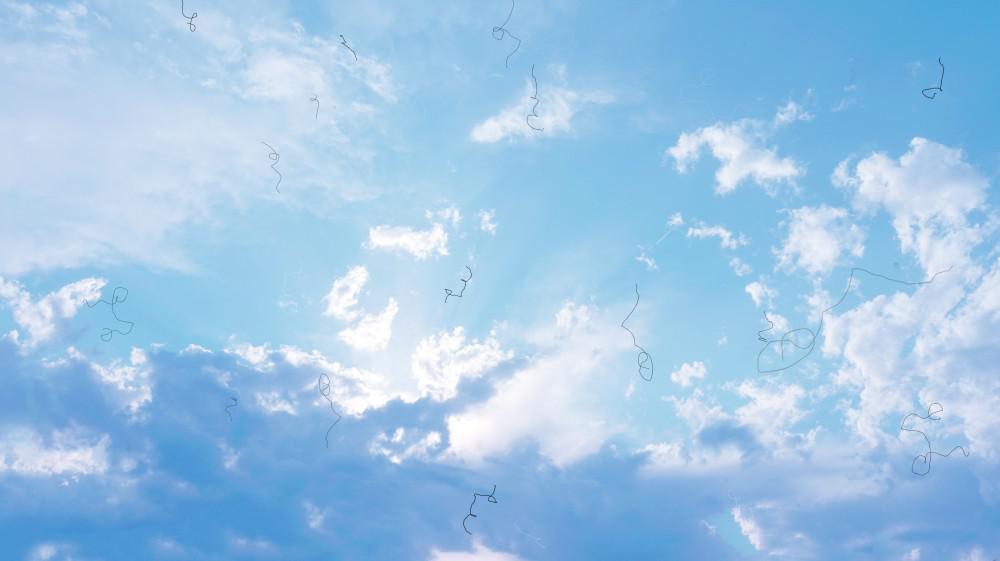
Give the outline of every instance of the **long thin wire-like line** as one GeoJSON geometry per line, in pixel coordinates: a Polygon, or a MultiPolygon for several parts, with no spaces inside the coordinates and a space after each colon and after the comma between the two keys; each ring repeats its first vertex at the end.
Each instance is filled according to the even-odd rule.
{"type": "Polygon", "coordinates": [[[268,156],[274,163],[270,166],[274,172],[278,174],[279,178],[275,186],[276,191],[280,194],[280,190],[278,188],[282,180],[282,175],[275,167],[280,160],[280,154],[277,153],[275,149],[265,142],[261,141],[261,143],[268,147],[272,151],[268,156]]]}
{"type": "Polygon", "coordinates": [[[928,99],[934,99],[938,93],[943,92],[943,80],[945,68],[939,56],[938,61],[941,68],[941,74],[939,80],[939,86],[935,87],[925,88],[921,92],[924,97],[928,99]],[[928,96],[926,92],[936,90],[932,95],[928,96]]]}
{"type": "Polygon", "coordinates": [[[841,304],[846,298],[854,281],[856,272],[864,272],[872,276],[903,285],[914,286],[929,284],[935,281],[938,275],[951,271],[953,267],[937,272],[928,280],[920,281],[906,281],[892,278],[882,274],[873,272],[864,268],[856,267],[851,269],[847,285],[843,293],[837,302],[822,311],[819,323],[815,332],[806,327],[793,329],[785,333],[780,339],[764,340],[766,344],[762,347],[757,356],[757,371],[762,374],[779,372],[793,367],[809,356],[814,349],[817,338],[822,331],[826,314],[841,304]],[[789,344],[798,349],[806,351],[803,355],[790,364],[774,369],[761,369],[761,357],[773,343],[778,343],[783,362],[784,356],[784,344],[789,344]],[[807,333],[808,343],[803,346],[796,341],[788,337],[801,332],[807,333]]]}
{"type": "Polygon", "coordinates": [[[446,296],[444,302],[447,303],[449,297],[453,296],[461,298],[463,295],[468,283],[472,277],[472,270],[468,266],[464,267],[469,271],[469,275],[468,279],[462,278],[459,279],[463,282],[463,286],[460,292],[456,294],[448,288],[444,289],[446,296]]]}
{"type": "Polygon", "coordinates": [[[181,6],[182,16],[188,20],[189,29],[192,33],[196,30],[196,26],[193,22],[193,19],[198,18],[198,14],[195,10],[192,14],[192,16],[187,16],[184,12],[184,0],[181,0],[181,6]]]}
{"type": "Polygon", "coordinates": [[[505,68],[509,68],[509,60],[518,50],[522,41],[515,36],[508,30],[505,27],[510,20],[514,9],[514,0],[511,3],[511,8],[507,17],[503,24],[500,26],[494,26],[492,30],[492,35],[495,40],[502,41],[506,35],[517,41],[515,49],[508,54],[505,60],[505,68]]]}
{"type": "Polygon", "coordinates": [[[466,520],[470,517],[476,518],[478,516],[472,513],[472,509],[476,502],[477,498],[481,496],[486,497],[488,501],[495,504],[498,502],[494,496],[496,485],[494,485],[492,490],[490,494],[488,495],[476,493],[474,491],[474,497],[469,509],[469,514],[464,518],[462,524],[467,534],[472,535],[472,534],[468,529],[466,525],[466,520]]]}
{"type": "Polygon", "coordinates": [[[358,61],[358,57],[356,52],[348,45],[345,37],[341,34],[339,35],[342,40],[341,44],[346,47],[349,51],[351,51],[354,56],[356,62],[358,61]]]}
{"type": "Polygon", "coordinates": [[[102,329],[100,337],[103,341],[108,342],[113,339],[113,334],[127,335],[131,332],[134,326],[134,322],[123,320],[117,316],[116,305],[127,300],[128,294],[128,289],[119,285],[113,290],[112,301],[110,302],[102,299],[92,304],[88,300],[83,300],[90,309],[100,303],[104,303],[110,306],[114,317],[118,322],[128,324],[129,326],[127,331],[112,329],[106,327],[102,329]]]}
{"type": "Polygon", "coordinates": [[[534,74],[534,64],[532,64],[531,71],[531,75],[534,85],[534,95],[529,98],[535,100],[535,102],[531,114],[526,115],[526,122],[531,129],[538,131],[542,131],[545,129],[533,126],[530,121],[531,117],[539,118],[537,114],[537,107],[539,103],[539,99],[537,97],[538,89],[537,80],[534,74]]]}
{"type": "Polygon", "coordinates": [[[340,421],[342,417],[335,409],[332,400],[330,399],[331,387],[331,382],[329,377],[325,373],[321,373],[318,379],[318,388],[321,395],[328,401],[331,410],[337,417],[337,419],[328,429],[325,436],[327,450],[329,447],[329,435],[332,430],[340,421]]]}
{"type": "Polygon", "coordinates": [[[956,450],[961,450],[965,457],[969,457],[969,452],[965,450],[963,446],[956,446],[946,454],[933,451],[930,440],[924,432],[916,429],[905,428],[906,420],[912,416],[925,420],[939,421],[941,417],[934,417],[934,415],[943,412],[943,406],[938,402],[932,402],[928,408],[928,414],[925,418],[916,413],[911,413],[904,416],[901,422],[900,429],[921,434],[927,444],[928,452],[924,454],[919,454],[915,456],[911,465],[911,472],[922,477],[928,474],[931,468],[931,460],[933,455],[937,455],[943,457],[949,457],[956,450]],[[922,459],[924,464],[927,466],[927,471],[920,473],[914,469],[918,459],[922,459]],[[939,408],[932,412],[935,405],[939,408]]]}
{"type": "Polygon", "coordinates": [[[225,407],[226,412],[229,418],[229,421],[232,422],[232,416],[230,410],[233,407],[238,406],[238,399],[235,397],[230,397],[230,398],[233,402],[233,403],[225,407]]]}
{"type": "Polygon", "coordinates": [[[640,377],[647,381],[651,381],[653,376],[653,365],[651,357],[646,350],[637,344],[635,335],[625,324],[637,308],[640,298],[636,282],[635,289],[636,301],[632,309],[621,323],[621,327],[630,333],[633,342],[633,346],[641,352],[637,355],[637,360],[640,377]],[[643,369],[650,369],[650,374],[648,379],[643,375],[643,369]],[[645,363],[649,363],[648,367],[645,363]]]}
{"type": "Polygon", "coordinates": [[[320,103],[317,96],[310,97],[310,101],[315,101],[317,105],[315,115],[316,120],[318,120],[318,114],[320,107],[320,103]]]}

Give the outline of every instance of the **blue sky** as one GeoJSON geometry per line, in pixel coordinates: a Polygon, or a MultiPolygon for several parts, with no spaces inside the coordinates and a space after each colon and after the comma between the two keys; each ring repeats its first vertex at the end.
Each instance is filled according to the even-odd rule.
{"type": "Polygon", "coordinates": [[[1000,557],[1000,263],[996,185],[1000,176],[995,31],[1000,9],[990,5],[862,3],[517,2],[506,28],[515,39],[492,37],[512,8],[504,2],[184,2],[193,33],[177,2],[32,2],[0,1],[4,178],[0,186],[0,558],[17,560],[222,559],[488,561],[611,559],[812,559],[988,561],[1000,557]],[[652,382],[641,379],[631,335],[619,325],[635,304],[627,325],[654,363],[652,382]],[[494,487],[497,504],[480,498],[462,529],[473,495],[494,487]],[[939,79],[944,64],[943,90],[930,100],[920,94],[939,79]],[[334,415],[316,383],[328,375],[336,425],[334,415]]]}

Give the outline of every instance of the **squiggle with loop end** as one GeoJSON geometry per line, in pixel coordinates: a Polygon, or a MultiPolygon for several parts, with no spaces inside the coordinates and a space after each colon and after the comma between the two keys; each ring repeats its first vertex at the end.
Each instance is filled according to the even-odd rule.
{"type": "Polygon", "coordinates": [[[537,106],[539,103],[537,96],[538,87],[537,89],[537,80],[534,75],[534,63],[531,69],[531,76],[534,83],[534,95],[529,98],[535,101],[531,114],[526,115],[526,122],[530,128],[536,131],[543,131],[545,128],[540,128],[533,126],[530,122],[530,117],[540,118],[537,114],[537,106]]]}
{"type": "Polygon", "coordinates": [[[470,505],[469,514],[464,518],[462,524],[467,534],[472,535],[466,526],[466,520],[470,517],[477,517],[477,515],[472,513],[472,509],[476,502],[477,498],[481,496],[486,497],[488,501],[495,504],[498,502],[494,496],[496,485],[494,485],[492,490],[490,494],[488,495],[476,493],[474,491],[474,497],[472,502],[470,505]]]}
{"type": "Polygon", "coordinates": [[[930,99],[934,99],[938,93],[943,92],[943,79],[945,68],[939,56],[938,61],[941,68],[941,73],[939,81],[939,86],[935,87],[926,88],[922,90],[922,94],[925,98],[930,99]],[[927,91],[933,91],[936,90],[932,95],[927,95],[927,91]]]}
{"type": "Polygon", "coordinates": [[[92,304],[85,300],[86,304],[90,309],[100,303],[104,303],[110,306],[114,317],[118,322],[128,324],[128,331],[123,331],[107,328],[102,328],[101,339],[106,342],[111,341],[115,332],[121,335],[126,335],[130,333],[134,326],[134,322],[123,320],[117,316],[116,309],[116,304],[123,302],[128,298],[128,289],[120,286],[114,289],[111,303],[102,299],[92,304]]]}
{"type": "Polygon", "coordinates": [[[332,400],[330,399],[331,389],[331,380],[325,373],[321,373],[318,379],[318,388],[320,393],[328,402],[331,410],[337,417],[337,419],[328,429],[325,436],[326,442],[326,447],[329,448],[329,434],[332,430],[340,421],[342,417],[335,409],[332,400]]]}
{"type": "Polygon", "coordinates": [[[184,0],[181,0],[181,9],[183,17],[189,20],[188,23],[190,31],[193,32],[196,30],[196,26],[193,22],[193,18],[194,19],[198,17],[198,12],[194,11],[191,16],[187,16],[184,12],[184,0]]]}
{"type": "Polygon", "coordinates": [[[229,418],[230,422],[232,422],[232,416],[229,410],[233,407],[239,406],[238,405],[238,399],[235,397],[230,397],[230,398],[233,402],[233,403],[225,407],[226,412],[229,418]]]}
{"type": "Polygon", "coordinates": [[[505,68],[509,68],[509,60],[512,55],[516,53],[520,46],[521,40],[508,31],[505,27],[510,20],[514,9],[514,0],[512,0],[511,8],[507,18],[501,26],[494,26],[492,30],[492,35],[495,40],[501,41],[504,39],[505,35],[510,37],[517,41],[517,45],[513,51],[507,55],[505,62],[505,68]]]}
{"type": "Polygon", "coordinates": [[[921,416],[915,413],[911,413],[903,417],[901,422],[900,429],[921,434],[927,444],[928,449],[927,453],[915,456],[911,465],[911,472],[922,477],[929,473],[931,468],[931,459],[934,454],[943,457],[948,457],[956,450],[961,450],[965,457],[969,457],[969,452],[965,450],[963,446],[956,446],[946,454],[942,454],[933,450],[929,439],[925,433],[917,429],[906,428],[906,420],[913,416],[923,420],[939,421],[942,418],[933,416],[943,412],[943,406],[937,402],[932,402],[928,408],[928,413],[926,417],[921,416]],[[927,466],[926,472],[918,472],[915,468],[918,460],[922,460],[923,464],[927,466]]]}
{"type": "Polygon", "coordinates": [[[759,337],[765,344],[757,354],[757,371],[761,374],[765,374],[779,372],[793,367],[810,355],[815,347],[816,341],[822,330],[826,314],[838,306],[844,301],[852,286],[856,272],[863,272],[876,277],[893,282],[910,286],[918,286],[932,283],[938,275],[951,271],[953,267],[937,272],[928,280],[915,282],[905,281],[889,277],[863,268],[856,267],[851,269],[847,285],[844,292],[837,302],[822,311],[819,323],[815,332],[806,327],[793,329],[783,334],[780,339],[768,340],[760,336],[764,331],[768,331],[772,328],[758,332],[759,337]],[[761,358],[774,343],[778,343],[782,364],[784,360],[784,354],[785,344],[789,344],[796,349],[806,351],[803,355],[789,364],[778,368],[766,369],[761,369],[761,358]],[[800,333],[805,333],[804,338],[809,342],[801,345],[798,339],[800,333]]]}
{"type": "Polygon", "coordinates": [[[637,308],[639,301],[639,293],[636,283],[635,287],[636,301],[632,309],[626,317],[621,323],[621,327],[630,333],[633,341],[633,346],[640,351],[637,357],[637,362],[640,376],[646,381],[651,381],[653,376],[653,363],[651,357],[646,350],[637,344],[634,332],[624,325],[637,308]],[[644,376],[644,370],[649,370],[649,377],[644,376]]]}
{"type": "Polygon", "coordinates": [[[467,279],[463,278],[459,278],[463,283],[463,287],[460,293],[456,294],[448,288],[444,289],[446,296],[444,302],[447,303],[449,297],[453,296],[461,298],[463,295],[469,281],[472,277],[472,271],[467,265],[465,268],[469,271],[469,276],[467,279]]]}
{"type": "Polygon", "coordinates": [[[274,148],[265,142],[261,141],[261,143],[268,147],[272,151],[268,156],[270,160],[274,162],[271,166],[274,171],[278,174],[279,178],[275,186],[276,191],[280,194],[280,190],[278,188],[282,180],[282,175],[275,167],[278,163],[280,159],[280,154],[277,153],[274,148]]]}

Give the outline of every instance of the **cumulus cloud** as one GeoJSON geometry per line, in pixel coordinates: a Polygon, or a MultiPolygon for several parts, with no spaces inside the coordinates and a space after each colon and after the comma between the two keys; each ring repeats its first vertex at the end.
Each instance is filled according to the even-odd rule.
{"type": "Polygon", "coordinates": [[[410,429],[409,431],[399,426],[394,432],[391,438],[383,432],[376,435],[373,441],[369,443],[369,453],[376,456],[382,456],[394,464],[400,464],[410,459],[428,460],[432,451],[440,447],[442,440],[441,434],[436,431],[427,432],[420,436],[420,431],[410,429]]]}
{"type": "Polygon", "coordinates": [[[698,226],[690,227],[687,232],[687,237],[692,237],[702,239],[714,237],[719,239],[720,247],[730,249],[735,249],[749,243],[745,235],[741,234],[735,235],[723,226],[709,226],[698,222],[698,226]]]}
{"type": "MultiPolygon", "coordinates": [[[[51,339],[55,336],[59,325],[65,320],[74,317],[81,306],[87,302],[95,303],[101,299],[101,290],[106,283],[105,279],[91,278],[82,279],[64,286],[59,289],[33,301],[30,293],[16,281],[8,281],[0,276],[0,296],[11,310],[14,321],[18,326],[27,331],[29,337],[24,346],[29,348],[51,339]]],[[[11,337],[16,341],[20,340],[18,333],[11,337]]]]}
{"type": "Polygon", "coordinates": [[[781,248],[773,251],[778,258],[778,267],[790,270],[802,270],[812,275],[827,274],[840,264],[842,256],[849,255],[855,258],[861,257],[864,252],[864,234],[859,226],[850,222],[845,209],[822,205],[817,207],[801,207],[790,211],[791,219],[786,237],[781,248]]]}
{"type": "Polygon", "coordinates": [[[397,226],[381,225],[370,229],[366,247],[370,248],[409,253],[418,260],[424,260],[435,254],[441,256],[448,255],[448,235],[442,224],[436,223],[428,230],[416,230],[407,226],[397,226]]]}
{"type": "Polygon", "coordinates": [[[339,339],[356,350],[367,351],[385,350],[391,338],[393,321],[399,310],[396,300],[390,297],[385,309],[380,314],[367,314],[354,326],[343,330],[338,333],[339,339]]]}
{"type": "Polygon", "coordinates": [[[671,373],[670,377],[672,381],[684,387],[690,386],[693,380],[699,380],[705,378],[707,371],[705,365],[701,361],[696,361],[692,363],[683,363],[679,369],[671,373]]]}
{"type": "Polygon", "coordinates": [[[779,182],[794,186],[795,179],[804,174],[804,168],[792,158],[778,156],[777,148],[766,147],[764,143],[768,140],[778,126],[807,118],[808,114],[795,104],[791,102],[778,110],[773,126],[755,119],[743,119],[727,124],[719,123],[681,134],[674,146],[666,150],[665,154],[674,159],[676,170],[680,173],[687,173],[691,165],[699,160],[704,147],[708,147],[712,154],[721,164],[716,173],[716,193],[723,195],[730,193],[749,178],[766,189],[779,182]]]}
{"type": "Polygon", "coordinates": [[[492,550],[475,540],[472,551],[467,552],[461,551],[441,551],[434,547],[427,561],[526,561],[516,555],[492,550]]]}
{"type": "Polygon", "coordinates": [[[741,277],[751,273],[752,269],[749,264],[748,264],[738,257],[733,257],[729,262],[729,266],[734,272],[737,276],[741,277]]]}
{"type": "Polygon", "coordinates": [[[118,359],[113,359],[109,365],[105,366],[89,360],[75,348],[70,347],[67,352],[70,357],[87,364],[97,378],[110,392],[114,401],[134,419],[138,417],[142,407],[152,401],[153,397],[151,383],[152,372],[146,353],[141,349],[132,347],[127,364],[118,359]]]}
{"type": "Polygon", "coordinates": [[[483,231],[488,233],[492,236],[496,235],[497,224],[494,222],[495,218],[495,209],[486,210],[484,209],[479,211],[478,215],[480,219],[480,229],[483,231]]]}
{"type": "Polygon", "coordinates": [[[528,126],[525,116],[531,114],[535,104],[533,83],[529,78],[525,84],[521,98],[514,104],[476,125],[471,132],[471,139],[478,143],[495,143],[506,139],[510,140],[554,136],[561,133],[567,133],[573,130],[572,122],[577,113],[589,105],[603,105],[614,101],[614,96],[603,92],[581,92],[572,90],[553,82],[549,82],[538,90],[538,119],[532,118],[532,125],[543,130],[539,131],[528,126]]]}
{"type": "Polygon", "coordinates": [[[984,204],[989,181],[963,159],[962,151],[919,137],[911,139],[908,151],[896,160],[883,153],[875,153],[861,160],[851,169],[849,160],[840,161],[832,176],[833,183],[852,192],[855,207],[863,211],[872,212],[882,209],[889,213],[903,252],[915,255],[926,271],[935,271],[967,262],[967,252],[983,238],[980,230],[968,224],[967,215],[984,204]]]}
{"type": "Polygon", "coordinates": [[[111,443],[110,435],[104,434],[99,436],[77,428],[53,430],[47,439],[31,427],[10,427],[0,434],[0,474],[5,472],[28,476],[77,475],[105,474],[109,468],[108,449],[111,443]]]}
{"type": "Polygon", "coordinates": [[[427,396],[436,401],[443,401],[455,397],[460,382],[464,379],[477,378],[513,356],[512,352],[502,350],[493,333],[482,344],[477,340],[466,342],[464,328],[460,326],[449,332],[441,332],[424,339],[419,342],[411,358],[411,370],[417,382],[420,395],[427,396]]]}
{"type": "Polygon", "coordinates": [[[358,296],[369,279],[368,270],[362,266],[355,266],[348,270],[346,276],[335,279],[329,291],[324,300],[327,304],[325,315],[332,316],[342,320],[352,320],[359,315],[353,308],[358,304],[358,296]]]}
{"type": "Polygon", "coordinates": [[[750,295],[754,302],[755,306],[759,307],[766,302],[770,307],[770,303],[776,298],[778,294],[777,290],[771,288],[759,280],[745,285],[745,292],[750,295]]]}

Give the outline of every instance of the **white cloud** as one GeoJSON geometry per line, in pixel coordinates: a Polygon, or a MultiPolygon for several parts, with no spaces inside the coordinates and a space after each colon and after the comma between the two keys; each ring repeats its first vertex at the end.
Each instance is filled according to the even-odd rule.
{"type": "Polygon", "coordinates": [[[589,307],[568,302],[556,314],[555,326],[547,326],[527,336],[541,348],[530,361],[511,376],[496,383],[492,397],[447,418],[450,445],[446,455],[474,465],[487,458],[508,452],[515,444],[528,439],[537,441],[540,454],[557,466],[566,466],[598,451],[607,438],[619,429],[617,424],[598,413],[607,408],[601,405],[602,396],[619,395],[624,384],[620,368],[613,368],[611,363],[630,347],[630,339],[622,337],[616,321],[602,315],[600,320],[591,319],[594,313],[589,307]]]}
{"type": "Polygon", "coordinates": [[[0,474],[7,472],[29,476],[47,476],[67,474],[80,475],[105,474],[109,468],[108,450],[111,442],[110,436],[105,434],[97,437],[75,428],[51,431],[50,437],[46,439],[33,429],[28,427],[9,429],[0,436],[0,474]]]}
{"type": "Polygon", "coordinates": [[[416,380],[421,397],[427,396],[436,401],[443,401],[455,397],[460,382],[464,379],[477,378],[513,356],[512,352],[502,350],[493,333],[481,344],[477,339],[466,343],[463,327],[458,326],[451,333],[442,332],[424,339],[419,342],[411,358],[411,369],[416,380]]]}
{"type": "Polygon", "coordinates": [[[123,409],[127,410],[131,418],[135,419],[144,405],[151,402],[153,398],[151,380],[152,370],[145,352],[141,349],[132,347],[129,358],[129,364],[123,364],[120,359],[115,359],[107,366],[87,360],[76,348],[70,347],[67,352],[71,358],[81,361],[89,366],[101,383],[111,388],[114,394],[114,398],[123,409]]]}
{"type": "Polygon", "coordinates": [[[481,230],[487,232],[492,236],[496,235],[497,224],[493,222],[495,218],[495,209],[486,210],[484,209],[479,211],[478,215],[480,219],[480,226],[481,230]]]}
{"type": "Polygon", "coordinates": [[[497,114],[476,125],[471,132],[471,139],[478,143],[495,143],[505,139],[547,137],[573,131],[572,121],[575,115],[588,105],[608,104],[614,101],[614,97],[607,93],[597,92],[582,93],[548,82],[539,81],[537,119],[532,118],[532,125],[543,130],[537,131],[527,125],[526,116],[532,113],[535,101],[530,98],[534,93],[534,83],[528,79],[520,99],[513,105],[502,110],[497,114]]]}
{"type": "Polygon", "coordinates": [[[736,506],[731,509],[731,515],[740,528],[741,532],[748,540],[757,551],[763,551],[765,547],[764,533],[754,519],[749,516],[749,513],[744,513],[742,507],[736,506]]]}
{"type": "Polygon", "coordinates": [[[515,555],[492,550],[475,540],[473,546],[473,550],[468,552],[458,551],[441,551],[434,547],[427,561],[526,561],[515,555]]]}
{"type": "Polygon", "coordinates": [[[788,157],[778,157],[776,148],[767,148],[763,144],[779,125],[803,119],[808,114],[801,111],[798,106],[791,102],[777,112],[774,125],[751,119],[744,119],[726,124],[719,123],[681,134],[674,146],[666,150],[665,154],[673,158],[678,173],[687,173],[691,164],[700,159],[703,146],[707,146],[718,161],[722,164],[716,172],[716,193],[723,195],[730,193],[746,180],[751,178],[758,184],[767,188],[776,183],[785,183],[794,186],[795,179],[804,174],[804,169],[794,160],[788,157]]]}
{"type": "Polygon", "coordinates": [[[394,464],[399,464],[410,459],[429,460],[431,451],[438,448],[442,442],[441,434],[436,431],[427,432],[421,438],[418,431],[406,431],[403,427],[398,427],[391,438],[381,431],[369,445],[369,453],[384,457],[394,464]]]}
{"type": "Polygon", "coordinates": [[[259,392],[254,395],[256,405],[268,414],[281,413],[286,413],[294,416],[298,414],[295,404],[284,396],[281,392],[275,391],[259,392]]]}
{"type": "Polygon", "coordinates": [[[969,248],[981,241],[981,231],[967,224],[966,214],[984,205],[988,181],[964,160],[961,150],[948,147],[916,136],[911,140],[908,151],[895,161],[883,153],[876,153],[859,161],[852,171],[848,159],[839,163],[832,176],[834,184],[851,190],[854,195],[854,205],[861,210],[872,211],[882,208],[890,214],[903,252],[916,255],[925,271],[935,271],[966,263],[969,248]]]}
{"type": "Polygon", "coordinates": [[[367,351],[373,351],[384,350],[388,345],[392,332],[392,324],[399,308],[395,299],[390,297],[385,309],[377,315],[367,314],[353,327],[344,329],[337,334],[339,339],[356,350],[367,351]]]}
{"type": "Polygon", "coordinates": [[[776,298],[778,294],[777,290],[769,287],[761,281],[755,281],[745,286],[745,292],[750,295],[754,302],[755,306],[759,307],[766,301],[769,307],[772,301],[776,298]]]}
{"type": "Polygon", "coordinates": [[[382,225],[369,229],[369,237],[366,243],[368,248],[407,252],[418,260],[424,260],[436,253],[441,256],[448,255],[448,235],[441,224],[435,222],[430,230],[418,230],[405,226],[394,226],[382,225]]]}
{"type": "Polygon", "coordinates": [[[320,509],[309,501],[305,501],[303,507],[306,512],[306,520],[308,528],[315,530],[321,528],[324,522],[326,515],[326,511],[320,509]]]}
{"type": "Polygon", "coordinates": [[[239,343],[235,342],[234,338],[230,337],[229,344],[223,349],[223,353],[237,356],[244,360],[259,371],[266,371],[273,368],[274,364],[270,359],[270,353],[269,344],[265,344],[257,346],[247,343],[239,343]]]}
{"type": "Polygon", "coordinates": [[[699,222],[697,226],[688,228],[687,237],[692,237],[702,239],[714,237],[718,238],[720,242],[720,247],[731,249],[735,249],[748,244],[746,236],[741,233],[734,236],[732,232],[722,226],[708,226],[699,222]]]}
{"type": "Polygon", "coordinates": [[[424,213],[428,220],[432,220],[436,217],[445,221],[451,223],[452,228],[459,228],[461,221],[461,213],[456,207],[453,206],[434,212],[428,210],[424,213]]]}
{"type": "Polygon", "coordinates": [[[347,274],[343,277],[335,279],[328,293],[323,300],[328,304],[324,314],[343,320],[353,320],[359,313],[352,309],[358,302],[358,296],[369,279],[368,270],[362,266],[355,266],[348,270],[347,274]]]}
{"type": "Polygon", "coordinates": [[[735,272],[737,276],[741,277],[751,273],[752,269],[749,264],[745,262],[738,257],[734,257],[729,261],[729,265],[734,272],[735,272]]]}
{"type": "Polygon", "coordinates": [[[672,381],[684,387],[690,386],[693,380],[699,380],[705,378],[707,371],[705,365],[701,361],[696,361],[692,363],[683,363],[679,369],[671,373],[670,377],[672,381]]]}
{"type": "Polygon", "coordinates": [[[649,271],[657,271],[658,267],[654,259],[646,255],[645,251],[641,251],[640,255],[635,258],[638,261],[644,264],[649,271]]]}
{"type": "MultiPolygon", "coordinates": [[[[0,276],[0,296],[12,310],[13,318],[16,324],[27,331],[29,338],[25,346],[30,348],[53,338],[61,321],[74,317],[79,309],[88,301],[94,305],[101,297],[101,289],[106,283],[104,279],[88,278],[71,283],[32,302],[31,295],[16,281],[7,281],[0,276]]],[[[20,340],[16,334],[13,339],[20,340]]]]}
{"type": "Polygon", "coordinates": [[[798,121],[808,121],[813,119],[813,115],[804,110],[802,106],[790,100],[785,106],[779,108],[774,120],[776,125],[782,125],[792,123],[798,121]]]}
{"type": "Polygon", "coordinates": [[[791,222],[788,229],[788,234],[780,250],[773,250],[779,260],[778,267],[790,270],[801,269],[813,275],[828,274],[835,267],[841,264],[841,257],[848,254],[856,258],[864,254],[864,233],[858,226],[850,222],[845,209],[822,205],[817,207],[803,207],[791,210],[791,222]]]}

